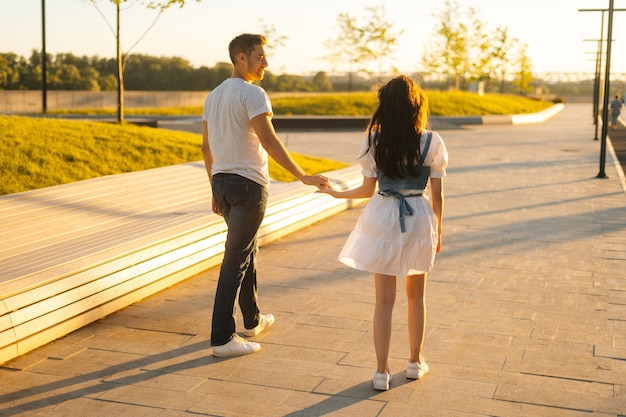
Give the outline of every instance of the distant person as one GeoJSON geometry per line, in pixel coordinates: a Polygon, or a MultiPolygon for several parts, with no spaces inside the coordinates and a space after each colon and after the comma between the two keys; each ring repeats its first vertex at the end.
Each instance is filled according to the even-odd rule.
{"type": "Polygon", "coordinates": [[[422,354],[426,321],[425,292],[426,274],[432,269],[435,256],[441,249],[442,220],[444,203],[443,178],[446,174],[448,155],[443,141],[437,133],[426,129],[428,110],[427,99],[417,83],[407,76],[399,76],[388,82],[378,92],[379,103],[368,125],[366,137],[361,147],[360,160],[363,177],[362,185],[342,192],[326,186],[319,191],[337,198],[370,198],[339,255],[339,260],[348,266],[360,270],[374,273],[376,299],[373,323],[374,344],[378,366],[372,382],[375,390],[388,390],[391,378],[388,362],[392,324],[392,315],[396,292],[396,277],[405,275],[408,304],[409,357],[405,376],[410,379],[418,379],[428,372],[429,368],[422,354]],[[430,182],[430,199],[425,193],[430,182]],[[377,183],[379,192],[375,194],[377,183]]]}
{"type": "Polygon", "coordinates": [[[617,120],[621,112],[621,111],[623,104],[620,98],[619,94],[617,94],[614,99],[611,103],[610,105],[611,111],[611,120],[610,127],[615,129],[616,127],[617,129],[617,120]]]}
{"type": "Polygon", "coordinates": [[[257,234],[265,213],[270,179],[268,171],[268,154],[279,164],[305,184],[320,187],[328,185],[328,179],[320,175],[308,176],[291,157],[275,132],[271,120],[273,113],[269,97],[264,90],[252,82],[263,79],[265,69],[268,65],[266,57],[266,39],[263,35],[243,34],[232,39],[229,45],[229,52],[233,67],[232,76],[215,88],[206,98],[202,115],[202,148],[206,170],[212,185],[212,210],[225,218],[228,229],[223,260],[220,271],[215,297],[212,320],[211,342],[214,356],[222,357],[249,354],[258,351],[261,347],[258,343],[249,341],[239,336],[235,331],[234,306],[237,296],[243,319],[245,336],[255,336],[274,324],[274,315],[260,313],[257,298],[257,276],[256,272],[257,244],[257,234]]]}

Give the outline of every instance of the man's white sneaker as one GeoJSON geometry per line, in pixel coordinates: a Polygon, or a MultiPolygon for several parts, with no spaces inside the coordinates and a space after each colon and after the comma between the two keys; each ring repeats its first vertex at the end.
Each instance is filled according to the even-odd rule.
{"type": "Polygon", "coordinates": [[[244,329],[244,336],[252,337],[257,335],[261,333],[266,329],[270,327],[274,324],[275,320],[274,316],[271,314],[265,314],[267,315],[259,314],[258,325],[251,329],[244,329]]]}
{"type": "Polygon", "coordinates": [[[385,391],[389,390],[391,378],[390,372],[384,373],[375,372],[373,380],[373,389],[381,391],[385,391]]]}
{"type": "Polygon", "coordinates": [[[234,333],[232,339],[227,343],[223,345],[213,347],[213,356],[220,357],[238,356],[250,354],[254,353],[260,350],[261,348],[260,344],[246,340],[234,333]]]}
{"type": "Polygon", "coordinates": [[[407,365],[406,377],[409,379],[419,379],[425,375],[428,372],[429,368],[426,362],[422,358],[422,363],[412,362],[409,361],[407,365]]]}

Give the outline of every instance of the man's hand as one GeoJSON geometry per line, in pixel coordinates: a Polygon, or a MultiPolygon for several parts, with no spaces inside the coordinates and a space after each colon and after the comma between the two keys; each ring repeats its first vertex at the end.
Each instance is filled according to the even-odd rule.
{"type": "Polygon", "coordinates": [[[304,184],[309,185],[316,186],[320,189],[327,187],[330,187],[330,185],[327,177],[320,175],[305,175],[301,180],[304,184]]]}
{"type": "Polygon", "coordinates": [[[222,214],[215,200],[212,200],[212,209],[215,214],[222,216],[222,214]]]}

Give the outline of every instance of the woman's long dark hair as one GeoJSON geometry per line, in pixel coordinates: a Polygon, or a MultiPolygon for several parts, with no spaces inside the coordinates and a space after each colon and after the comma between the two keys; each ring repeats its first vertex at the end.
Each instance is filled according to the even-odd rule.
{"type": "Polygon", "coordinates": [[[421,158],[420,147],[420,140],[422,132],[427,125],[428,107],[427,99],[424,93],[415,81],[404,75],[400,75],[381,87],[378,92],[379,104],[370,121],[367,130],[369,141],[368,150],[374,147],[374,156],[377,168],[389,178],[396,179],[403,176],[401,166],[408,166],[408,173],[412,176],[417,176],[417,170],[412,168],[419,164],[421,158]]]}

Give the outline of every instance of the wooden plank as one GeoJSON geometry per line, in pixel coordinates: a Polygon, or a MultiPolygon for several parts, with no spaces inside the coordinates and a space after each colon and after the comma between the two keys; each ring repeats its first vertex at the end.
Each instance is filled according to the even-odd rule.
{"type": "Polygon", "coordinates": [[[7,314],[0,316],[0,332],[5,331],[12,328],[13,326],[13,322],[11,321],[11,317],[7,314]]]}
{"type": "Polygon", "coordinates": [[[4,347],[0,347],[0,364],[8,361],[17,357],[21,355],[19,352],[18,348],[17,343],[13,343],[4,347]]]}
{"type": "Polygon", "coordinates": [[[16,344],[18,340],[16,336],[15,330],[13,326],[8,327],[10,328],[0,331],[0,351],[8,346],[14,345],[16,344]]]}
{"type": "MultiPolygon", "coordinates": [[[[225,237],[225,232],[194,243],[173,250],[135,264],[105,276],[101,276],[96,279],[57,294],[51,294],[35,304],[31,304],[15,310],[10,314],[14,326],[20,325],[38,317],[62,310],[66,306],[74,305],[90,298],[95,294],[99,297],[106,297],[112,288],[124,288],[132,280],[131,286],[142,286],[147,284],[137,278],[142,277],[148,277],[156,271],[167,269],[166,273],[173,273],[172,268],[184,268],[200,261],[202,257],[212,257],[221,253],[225,237]]],[[[7,306],[14,307],[19,303],[24,301],[24,297],[16,296],[5,299],[7,306]]],[[[72,277],[63,280],[70,281],[72,277]]]]}
{"type": "Polygon", "coordinates": [[[194,265],[193,267],[175,274],[170,275],[163,279],[102,305],[95,309],[83,312],[79,315],[63,322],[57,323],[43,331],[29,336],[12,345],[5,348],[0,348],[0,364],[35,349],[74,331],[90,323],[115,312],[129,305],[139,301],[149,296],[172,286],[179,282],[199,273],[216,265],[220,261],[213,259],[205,259],[202,263],[194,265]]]}
{"type": "Polygon", "coordinates": [[[42,207],[39,211],[20,214],[24,217],[11,223],[3,219],[2,224],[3,230],[0,234],[0,238],[17,233],[24,234],[30,231],[37,233],[41,231],[41,227],[52,226],[60,222],[71,224],[79,223],[87,219],[95,223],[102,219],[106,222],[113,220],[122,215],[145,215],[149,213],[165,213],[184,210],[192,204],[199,205],[203,202],[210,204],[210,195],[204,196],[172,190],[168,193],[161,193],[158,200],[148,201],[131,194],[123,194],[114,198],[106,198],[93,199],[84,203],[74,202],[70,203],[48,203],[52,204],[58,204],[53,207],[42,207]]]}
{"type": "Polygon", "coordinates": [[[112,176],[83,181],[76,183],[36,190],[4,196],[0,196],[0,226],[14,220],[12,216],[19,216],[30,215],[32,211],[47,210],[58,208],[81,206],[92,200],[101,201],[112,201],[115,196],[131,194],[139,199],[149,202],[154,198],[158,201],[161,195],[170,190],[179,193],[186,190],[191,190],[195,193],[203,189],[210,192],[210,185],[206,177],[206,172],[203,176],[197,169],[191,171],[195,176],[189,176],[189,167],[194,164],[185,164],[153,170],[143,171],[138,175],[130,175],[136,173],[130,173],[117,176],[112,176]],[[79,185],[79,192],[71,192],[79,185]],[[184,188],[179,187],[181,183],[185,184],[184,188]]]}
{"type": "MultiPolygon", "coordinates": [[[[22,276],[10,282],[0,283],[0,293],[5,298],[10,297],[14,294],[18,294],[22,288],[32,291],[37,287],[71,276],[77,283],[82,282],[83,275],[89,276],[93,274],[100,275],[108,274],[126,265],[131,265],[143,257],[153,257],[164,251],[170,250],[178,244],[179,239],[190,241],[199,240],[206,236],[213,236],[225,230],[226,226],[219,216],[213,214],[207,222],[200,218],[194,228],[180,229],[173,230],[169,229],[161,230],[157,233],[132,241],[126,241],[114,248],[108,248],[106,252],[94,253],[80,259],[76,259],[66,264],[60,264],[48,270],[22,276]],[[126,260],[121,263],[120,258],[126,260]]],[[[11,307],[19,308],[19,305],[11,307]]]]}
{"type": "Polygon", "coordinates": [[[209,259],[221,253],[214,248],[201,248],[202,245],[193,245],[176,252],[164,255],[148,265],[142,265],[127,271],[120,271],[117,282],[112,282],[110,277],[100,279],[92,285],[85,291],[81,288],[85,296],[76,301],[51,310],[50,307],[57,297],[28,308],[11,313],[17,340],[22,340],[33,334],[41,332],[48,328],[79,315],[86,311],[92,310],[111,301],[124,296],[196,264],[205,259],[209,259]],[[40,308],[48,312],[43,315],[35,315],[40,308]]]}

